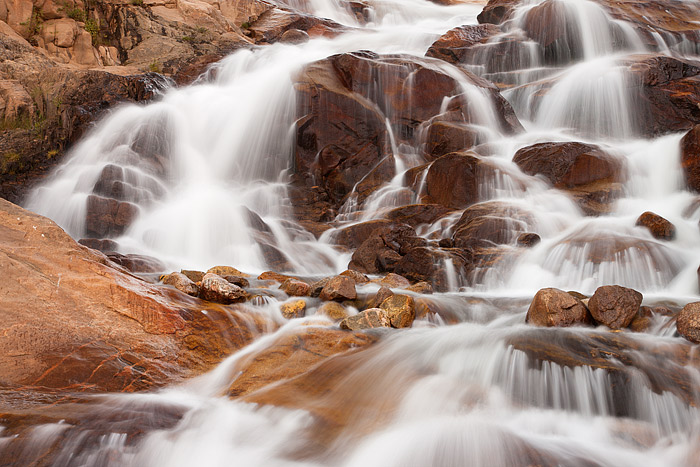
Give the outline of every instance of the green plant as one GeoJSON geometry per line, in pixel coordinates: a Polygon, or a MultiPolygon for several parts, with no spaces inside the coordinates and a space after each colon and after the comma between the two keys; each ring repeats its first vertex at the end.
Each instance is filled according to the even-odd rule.
{"type": "Polygon", "coordinates": [[[85,29],[91,36],[92,40],[92,44],[96,47],[100,45],[99,28],[99,22],[91,18],[86,20],[85,25],[85,29]]]}
{"type": "Polygon", "coordinates": [[[151,62],[151,63],[148,68],[150,72],[161,73],[162,71],[160,63],[155,59],[151,62]]]}
{"type": "Polygon", "coordinates": [[[181,39],[181,40],[189,43],[193,43],[195,41],[194,37],[190,36],[183,36],[181,39]]]}
{"type": "Polygon", "coordinates": [[[241,29],[249,29],[251,25],[249,22],[243,22],[241,25],[241,29]]]}
{"type": "Polygon", "coordinates": [[[85,22],[86,18],[86,14],[84,10],[80,8],[75,7],[71,7],[66,10],[66,12],[67,16],[72,19],[78,22],[85,22]]]}
{"type": "Polygon", "coordinates": [[[47,151],[46,158],[50,160],[57,156],[59,153],[60,152],[56,149],[52,149],[52,150],[47,151]]]}
{"type": "Polygon", "coordinates": [[[136,6],[142,6],[144,5],[144,1],[142,0],[131,0],[131,5],[136,6]]]}
{"type": "Polygon", "coordinates": [[[21,158],[19,154],[15,151],[9,151],[2,154],[2,157],[0,157],[0,174],[14,174],[18,170],[22,170],[21,158]]]}
{"type": "Polygon", "coordinates": [[[195,30],[200,34],[204,34],[208,32],[208,29],[204,27],[199,27],[195,30]]]}
{"type": "Polygon", "coordinates": [[[31,37],[39,34],[42,29],[43,19],[39,11],[34,6],[32,14],[29,20],[20,23],[21,26],[27,26],[29,35],[31,37]]]}

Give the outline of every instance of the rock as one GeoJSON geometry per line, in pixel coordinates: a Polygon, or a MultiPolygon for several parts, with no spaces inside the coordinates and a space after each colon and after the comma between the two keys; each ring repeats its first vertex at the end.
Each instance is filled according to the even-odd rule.
{"type": "Polygon", "coordinates": [[[500,24],[510,17],[512,11],[522,0],[489,0],[487,4],[482,11],[477,17],[478,22],[481,24],[500,24]]]}
{"type": "Polygon", "coordinates": [[[390,273],[385,276],[381,278],[378,282],[382,287],[397,288],[404,288],[410,286],[410,281],[406,278],[398,274],[390,273]]]}
{"type": "Polygon", "coordinates": [[[364,284],[369,282],[369,278],[363,274],[357,271],[348,269],[339,274],[342,276],[346,276],[352,278],[356,283],[357,284],[364,284]]]}
{"type": "Polygon", "coordinates": [[[686,184],[690,189],[696,192],[700,192],[700,125],[696,125],[681,139],[681,164],[683,171],[686,184]]]}
{"type": "Polygon", "coordinates": [[[196,282],[201,282],[204,277],[206,273],[201,271],[191,270],[184,270],[184,269],[180,271],[180,272],[193,282],[198,283],[196,282]]]}
{"type": "Polygon", "coordinates": [[[143,255],[129,254],[125,255],[114,252],[111,252],[106,255],[111,261],[120,266],[133,273],[161,273],[166,270],[165,264],[153,257],[143,255]]]}
{"type": "Polygon", "coordinates": [[[199,293],[199,287],[191,280],[185,275],[177,272],[173,272],[173,273],[163,276],[160,279],[165,285],[169,285],[174,287],[184,293],[188,295],[196,297],[199,293]]]}
{"type": "Polygon", "coordinates": [[[0,334],[0,378],[5,388],[23,387],[26,391],[34,387],[61,389],[70,388],[71,392],[139,391],[174,383],[207,371],[238,348],[247,344],[271,323],[258,315],[243,315],[240,310],[223,313],[217,308],[208,309],[208,315],[202,314],[202,304],[169,287],[151,284],[114,268],[104,255],[78,244],[53,222],[0,199],[0,220],[2,240],[0,244],[0,313],[5,331],[0,334]]]}
{"type": "Polygon", "coordinates": [[[556,327],[566,327],[576,325],[586,325],[591,323],[591,318],[588,309],[580,300],[561,290],[553,288],[546,288],[538,291],[530,305],[526,317],[526,322],[535,326],[556,327]]]}
{"type": "Polygon", "coordinates": [[[221,276],[234,276],[247,278],[251,276],[240,271],[235,268],[228,266],[216,266],[209,269],[207,273],[213,274],[221,276]]]}
{"type": "Polygon", "coordinates": [[[354,331],[377,328],[387,328],[391,327],[391,323],[386,311],[379,308],[371,308],[355,315],[346,318],[340,322],[340,328],[342,329],[354,331]]]}
{"type": "Polygon", "coordinates": [[[401,224],[375,229],[369,237],[353,253],[349,268],[366,274],[374,274],[391,271],[406,252],[413,248],[428,244],[425,239],[417,236],[415,230],[407,225],[401,224]]]}
{"type": "Polygon", "coordinates": [[[380,308],[386,311],[386,315],[390,321],[392,327],[397,328],[404,328],[411,327],[416,315],[415,308],[415,303],[412,297],[405,295],[395,294],[381,302],[380,308]]]}
{"type": "Polygon", "coordinates": [[[635,224],[636,225],[646,227],[650,232],[654,238],[662,240],[672,240],[675,238],[676,232],[675,226],[670,222],[664,218],[654,213],[647,211],[640,215],[635,224]]]}
{"type": "Polygon", "coordinates": [[[481,159],[479,155],[473,152],[447,154],[439,158],[430,165],[426,178],[426,196],[424,202],[438,204],[453,209],[463,209],[479,201],[479,189],[482,183],[486,183],[490,179],[495,176],[496,170],[481,159]]]}
{"type": "Polygon", "coordinates": [[[426,153],[426,157],[430,160],[436,159],[444,155],[455,152],[465,151],[475,146],[479,143],[477,131],[465,124],[437,121],[429,125],[425,149],[426,153]]]}
{"type": "Polygon", "coordinates": [[[438,58],[453,64],[457,64],[461,63],[468,49],[477,44],[483,43],[495,35],[501,32],[500,28],[492,24],[482,24],[478,25],[469,25],[459,26],[450,30],[433,43],[426,53],[426,56],[438,58]]]}
{"type": "Polygon", "coordinates": [[[240,276],[234,275],[223,275],[222,278],[228,282],[242,288],[248,288],[250,285],[249,281],[245,278],[240,276]]]}
{"type": "Polygon", "coordinates": [[[607,326],[612,329],[621,329],[628,326],[638,312],[643,298],[642,294],[634,290],[616,285],[599,287],[589,301],[588,306],[592,316],[599,323],[607,326]]]}
{"type": "Polygon", "coordinates": [[[298,278],[288,275],[282,274],[272,271],[267,271],[260,274],[257,278],[259,280],[269,281],[269,280],[278,282],[282,283],[289,279],[298,280],[298,278]]]}
{"type": "Polygon", "coordinates": [[[284,43],[295,44],[299,44],[304,43],[309,41],[309,35],[307,32],[297,29],[289,29],[283,33],[280,37],[279,41],[284,43]]]}
{"type": "Polygon", "coordinates": [[[80,239],[78,243],[87,247],[100,251],[104,253],[112,253],[117,251],[119,247],[118,243],[112,240],[106,239],[98,239],[88,238],[86,239],[80,239]]]}
{"type": "Polygon", "coordinates": [[[287,279],[281,284],[279,288],[284,291],[287,295],[292,296],[310,296],[311,292],[311,286],[304,282],[298,280],[292,279],[287,279]]]}
{"type": "Polygon", "coordinates": [[[384,231],[393,227],[396,223],[392,221],[384,219],[376,219],[369,221],[363,222],[339,229],[338,231],[334,233],[332,239],[334,243],[353,249],[356,249],[378,229],[384,231]]]}
{"type": "Polygon", "coordinates": [[[113,199],[92,195],[87,197],[86,218],[86,223],[85,228],[88,235],[100,238],[112,236],[116,237],[124,233],[137,217],[139,215],[140,209],[135,205],[131,203],[118,201],[113,199]]]}
{"type": "MultiPolygon", "coordinates": [[[[320,18],[295,11],[284,10],[280,8],[272,8],[260,14],[247,30],[256,43],[274,43],[280,41],[284,42],[283,37],[288,33],[287,39],[302,40],[304,32],[306,38],[322,36],[333,37],[347,28],[331,20],[320,18]]],[[[301,43],[292,41],[291,43],[301,43]]]]}
{"type": "Polygon", "coordinates": [[[228,304],[236,302],[245,301],[247,296],[244,290],[237,286],[230,283],[221,277],[213,273],[208,272],[201,281],[200,290],[200,299],[218,303],[228,304]]]}
{"type": "Polygon", "coordinates": [[[395,223],[400,223],[408,225],[415,229],[419,226],[425,224],[431,224],[453,212],[453,210],[437,204],[412,204],[393,209],[386,214],[387,218],[395,223]]]}
{"type": "Polygon", "coordinates": [[[320,293],[320,298],[325,301],[337,300],[341,301],[348,300],[355,300],[357,297],[355,286],[355,282],[352,278],[344,276],[337,276],[330,279],[326,285],[325,285],[320,293]]]}
{"type": "Polygon", "coordinates": [[[348,317],[348,313],[346,309],[340,304],[336,302],[330,301],[324,303],[320,306],[316,312],[316,314],[324,315],[328,317],[334,321],[340,321],[348,317]]]}
{"type": "Polygon", "coordinates": [[[429,282],[421,281],[406,288],[406,290],[421,294],[432,294],[434,290],[432,285],[429,282]]]}
{"type": "Polygon", "coordinates": [[[700,302],[694,302],[686,305],[678,315],[676,324],[678,332],[680,335],[689,341],[697,344],[700,343],[700,302]]]}
{"type": "Polygon", "coordinates": [[[466,277],[465,267],[468,262],[462,251],[456,249],[450,250],[445,250],[427,247],[416,247],[407,252],[395,266],[394,271],[412,281],[418,282],[423,281],[433,284],[435,290],[443,292],[449,289],[449,275],[453,272],[456,276],[466,277]],[[447,264],[451,264],[453,271],[447,271],[447,264]]]}
{"type": "Polygon", "coordinates": [[[280,310],[283,317],[287,319],[292,319],[304,317],[306,312],[306,302],[303,300],[296,300],[292,302],[284,303],[280,306],[280,310]]]}
{"type": "Polygon", "coordinates": [[[381,303],[395,293],[387,286],[382,286],[377,292],[374,296],[372,296],[368,302],[367,308],[378,308],[381,303]]]}
{"type": "Polygon", "coordinates": [[[526,231],[534,222],[531,214],[523,208],[515,205],[497,201],[491,201],[472,205],[467,208],[454,226],[452,240],[455,248],[474,249],[502,244],[515,244],[519,236],[526,231]]]}
{"type": "Polygon", "coordinates": [[[541,238],[538,234],[530,232],[526,232],[519,235],[516,242],[518,246],[522,246],[528,248],[533,247],[541,242],[541,238]]]}

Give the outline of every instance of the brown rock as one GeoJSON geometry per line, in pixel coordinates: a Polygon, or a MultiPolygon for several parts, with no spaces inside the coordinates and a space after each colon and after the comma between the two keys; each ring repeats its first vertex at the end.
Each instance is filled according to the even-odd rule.
{"type": "Polygon", "coordinates": [[[392,327],[397,328],[404,328],[411,327],[416,315],[415,308],[415,303],[412,297],[405,295],[396,294],[384,300],[379,307],[386,311],[387,316],[389,319],[392,327]]]}
{"type": "Polygon", "coordinates": [[[201,281],[200,290],[200,299],[218,303],[228,304],[236,302],[245,301],[247,296],[246,292],[238,286],[230,283],[221,277],[213,273],[207,273],[201,281]]]}
{"type": "Polygon", "coordinates": [[[478,203],[467,208],[455,225],[452,240],[455,248],[467,248],[472,249],[501,244],[512,244],[516,242],[519,235],[528,229],[534,222],[530,213],[519,206],[498,201],[489,201],[482,203],[478,203]]]}
{"type": "Polygon", "coordinates": [[[129,271],[135,273],[163,273],[166,269],[165,264],[153,257],[143,255],[129,254],[126,255],[114,252],[111,252],[106,255],[111,261],[129,271]]]}
{"type": "Polygon", "coordinates": [[[320,306],[316,312],[316,314],[324,315],[328,317],[334,321],[340,321],[348,317],[348,313],[346,309],[340,303],[329,301],[330,302],[325,302],[320,306]]]}
{"type": "Polygon", "coordinates": [[[521,0],[489,0],[487,4],[482,11],[477,17],[479,23],[500,24],[509,18],[514,8],[519,5],[521,0]]]}
{"type": "Polygon", "coordinates": [[[430,165],[426,179],[426,201],[430,203],[436,203],[452,209],[463,209],[479,201],[479,186],[495,174],[495,170],[490,166],[482,161],[480,157],[474,152],[448,154],[439,158],[430,165]]]}
{"type": "Polygon", "coordinates": [[[387,218],[392,221],[408,225],[414,229],[423,224],[431,224],[453,212],[453,210],[437,204],[412,204],[393,209],[386,214],[387,218]]]}
{"type": "Polygon", "coordinates": [[[541,238],[538,234],[530,232],[526,232],[519,235],[517,239],[517,245],[529,248],[535,246],[541,242],[541,238]]]}
{"type": "Polygon", "coordinates": [[[394,267],[410,249],[428,244],[425,239],[417,236],[415,230],[408,225],[401,224],[377,229],[354,252],[348,268],[367,274],[376,274],[382,272],[392,271],[394,267]]]}
{"type": "Polygon", "coordinates": [[[645,227],[649,230],[653,237],[662,240],[671,240],[675,238],[676,232],[675,226],[671,222],[660,216],[654,213],[647,211],[642,214],[637,220],[635,225],[645,227]]]}
{"type": "Polygon", "coordinates": [[[284,303],[280,306],[280,310],[283,317],[287,319],[292,319],[304,317],[306,312],[306,304],[305,300],[296,300],[292,302],[284,303]]]}
{"type": "Polygon", "coordinates": [[[687,186],[692,190],[696,192],[700,192],[700,125],[696,125],[681,139],[681,164],[687,186]]]}
{"type": "Polygon", "coordinates": [[[357,271],[348,269],[339,274],[342,276],[346,276],[352,278],[356,283],[357,284],[364,284],[369,282],[369,278],[365,275],[357,271]]]}
{"type": "Polygon", "coordinates": [[[378,308],[381,303],[388,298],[394,294],[394,293],[390,288],[386,286],[382,286],[377,292],[373,297],[372,295],[368,303],[367,308],[378,308]]]}
{"type": "Polygon", "coordinates": [[[201,271],[191,270],[184,270],[184,269],[180,271],[180,272],[193,282],[198,283],[196,282],[201,282],[201,281],[206,273],[201,271]]]}
{"type": "Polygon", "coordinates": [[[410,281],[406,278],[398,274],[390,273],[378,280],[378,283],[384,287],[395,288],[404,288],[410,286],[410,281]]]}
{"type": "Polygon", "coordinates": [[[311,297],[319,297],[322,291],[330,281],[332,279],[329,277],[325,278],[323,278],[310,284],[311,286],[311,297]]]}
{"type": "Polygon", "coordinates": [[[166,285],[169,285],[174,287],[184,293],[191,296],[198,296],[199,292],[199,287],[185,275],[181,273],[176,272],[163,276],[159,279],[166,285]]]}
{"type": "Polygon", "coordinates": [[[536,326],[555,327],[566,327],[576,325],[581,325],[590,324],[591,320],[590,315],[587,308],[580,300],[565,292],[554,288],[546,288],[538,291],[530,305],[526,317],[526,322],[536,326]]]}
{"type": "Polygon", "coordinates": [[[371,308],[355,315],[349,317],[340,322],[340,328],[342,329],[354,331],[377,328],[387,328],[391,327],[391,323],[386,311],[379,308],[371,308]]]}
{"type": "Polygon", "coordinates": [[[259,280],[269,280],[278,282],[282,283],[289,279],[300,280],[297,278],[292,276],[279,273],[272,271],[267,271],[260,274],[257,278],[259,280]]]}
{"type": "Polygon", "coordinates": [[[111,236],[118,236],[124,233],[138,215],[140,210],[137,206],[131,203],[118,201],[113,199],[90,195],[87,200],[86,217],[86,231],[88,235],[103,238],[111,236]]]}
{"type": "Polygon", "coordinates": [[[325,301],[337,300],[341,301],[348,300],[355,300],[357,297],[355,286],[355,282],[352,278],[345,276],[337,276],[330,279],[326,285],[323,288],[320,294],[320,298],[325,301]]]}
{"type": "Polygon", "coordinates": [[[700,343],[700,302],[694,302],[686,305],[678,315],[676,325],[679,334],[689,341],[697,344],[700,343]]]}
{"type": "Polygon", "coordinates": [[[228,266],[216,266],[211,268],[206,272],[213,274],[221,276],[234,276],[247,278],[251,276],[240,271],[235,268],[228,266]]]}
{"type": "Polygon", "coordinates": [[[378,219],[356,224],[339,229],[333,236],[333,241],[337,244],[353,249],[357,249],[362,243],[372,236],[373,233],[378,229],[384,231],[393,227],[396,223],[392,221],[384,219],[378,219]]]}
{"type": "Polygon", "coordinates": [[[250,286],[250,282],[245,278],[240,276],[234,275],[223,275],[222,278],[228,282],[242,288],[247,288],[250,286]]]}
{"type": "Polygon", "coordinates": [[[453,152],[465,151],[477,145],[478,143],[478,132],[472,128],[465,124],[437,121],[429,125],[425,150],[427,157],[431,160],[453,152]]]}
{"type": "Polygon", "coordinates": [[[303,43],[308,42],[310,38],[308,33],[304,31],[297,29],[289,29],[283,33],[280,37],[279,41],[284,43],[295,44],[299,44],[303,43]]]}
{"type": "Polygon", "coordinates": [[[614,285],[599,287],[594,294],[589,300],[588,305],[591,314],[596,321],[613,329],[620,329],[628,326],[638,312],[643,298],[642,294],[632,289],[614,285]]]}
{"type": "Polygon", "coordinates": [[[311,292],[311,286],[304,282],[298,280],[292,279],[287,279],[281,284],[279,288],[284,291],[287,295],[292,296],[310,296],[311,292]]]}
{"type": "Polygon", "coordinates": [[[500,28],[491,24],[483,24],[479,25],[469,25],[459,26],[450,30],[433,43],[426,53],[427,56],[438,58],[453,64],[457,64],[461,63],[467,50],[477,44],[483,43],[495,35],[501,32],[500,28]]]}
{"type": "Polygon", "coordinates": [[[421,294],[432,294],[434,290],[433,291],[433,287],[429,282],[421,281],[406,288],[406,290],[421,294]]]}

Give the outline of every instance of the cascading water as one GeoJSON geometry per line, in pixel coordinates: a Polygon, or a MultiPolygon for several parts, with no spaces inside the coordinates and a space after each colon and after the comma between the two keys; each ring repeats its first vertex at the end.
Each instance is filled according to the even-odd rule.
{"type": "MultiPolygon", "coordinates": [[[[322,397],[276,406],[221,397],[240,374],[240,363],[302,327],[329,324],[317,318],[295,320],[229,358],[213,373],[185,385],[149,395],[103,397],[92,403],[99,414],[139,412],[143,418],[159,420],[139,438],[96,424],[48,424],[37,427],[25,449],[62,442],[55,465],[369,465],[386,466],[463,465],[695,465],[699,446],[697,350],[671,333],[668,318],[656,316],[647,334],[615,333],[597,329],[537,329],[522,325],[529,300],[540,287],[555,287],[589,293],[602,285],[615,283],[641,290],[650,304],[696,297],[700,209],[686,212],[694,197],[684,189],[679,161],[679,134],[650,139],[639,138],[639,107],[626,59],[649,48],[629,24],[613,18],[588,0],[525,1],[497,35],[482,44],[463,66],[508,88],[504,92],[527,131],[508,134],[501,129],[487,95],[454,66],[427,61],[458,81],[471,106],[468,127],[478,132],[478,151],[498,175],[481,182],[479,199],[509,206],[504,215],[514,233],[537,232],[542,243],[478,272],[472,281],[458,275],[451,259],[445,259],[448,292],[427,299],[444,313],[418,320],[414,328],[385,338],[368,350],[346,357],[344,370],[321,372],[335,384],[322,397]],[[586,216],[570,194],[522,171],[512,160],[516,152],[533,144],[552,141],[601,145],[624,168],[615,199],[601,217],[586,216]],[[678,232],[674,241],[661,243],[635,224],[636,217],[649,209],[674,222],[678,232]],[[547,44],[549,31],[534,20],[536,8],[550,8],[564,39],[547,44]],[[506,63],[496,61],[504,48],[514,53],[506,63]]],[[[217,65],[214,78],[183,89],[168,90],[156,104],[119,108],[74,149],[72,157],[26,204],[32,209],[53,218],[77,239],[89,233],[85,223],[87,198],[104,194],[95,188],[105,171],[119,171],[126,185],[120,199],[139,207],[135,222],[116,239],[122,251],[152,255],[173,266],[196,267],[229,264],[252,272],[266,269],[265,247],[282,251],[292,271],[309,274],[340,272],[350,259],[331,245],[337,228],[381,217],[388,209],[419,201],[425,190],[425,170],[411,192],[405,172],[422,164],[425,127],[401,140],[389,99],[367,90],[366,96],[385,118],[396,175],[364,200],[351,192],[331,229],[318,240],[294,222],[286,188],[292,161],[295,108],[294,77],[306,64],[337,54],[359,50],[421,56],[438,36],[453,27],[474,23],[482,5],[441,6],[422,0],[368,0],[370,22],[362,26],[341,1],[289,1],[285,4],[353,27],[334,39],[317,38],[298,46],[278,44],[234,54],[217,65]],[[253,227],[259,217],[268,229],[253,227]]],[[[432,240],[452,237],[461,209],[435,222],[417,227],[418,234],[432,240]]],[[[657,51],[696,54],[697,46],[655,35],[657,51]]],[[[300,397],[313,389],[302,384],[288,389],[300,397]]],[[[509,236],[502,247],[514,251],[517,235],[509,236]]],[[[13,440],[0,437],[0,454],[13,440]]],[[[319,305],[310,299],[308,315],[319,305]]],[[[370,284],[360,291],[377,292],[370,284]]]]}

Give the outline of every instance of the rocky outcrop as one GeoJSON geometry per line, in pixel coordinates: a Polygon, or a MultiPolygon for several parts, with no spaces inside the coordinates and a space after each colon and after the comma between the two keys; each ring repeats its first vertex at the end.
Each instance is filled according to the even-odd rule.
{"type": "Polygon", "coordinates": [[[0,379],[5,387],[70,388],[74,391],[135,391],[163,385],[206,371],[236,349],[248,343],[262,330],[264,319],[258,315],[248,315],[241,310],[206,305],[171,288],[147,283],[117,268],[102,254],[78,244],[50,220],[29,212],[0,199],[0,222],[3,240],[0,244],[0,269],[3,279],[0,283],[0,310],[4,331],[0,336],[0,379]]]}

